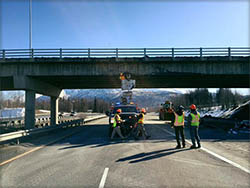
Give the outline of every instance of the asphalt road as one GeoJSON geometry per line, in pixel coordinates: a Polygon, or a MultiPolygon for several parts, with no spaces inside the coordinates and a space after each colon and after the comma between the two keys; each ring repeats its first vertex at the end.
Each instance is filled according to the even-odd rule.
{"type": "Polygon", "coordinates": [[[176,143],[174,136],[168,132],[174,131],[161,121],[158,121],[156,116],[146,115],[146,128],[151,137],[149,140],[143,140],[135,141],[132,139],[121,141],[118,139],[114,141],[110,141],[107,135],[108,131],[107,118],[94,121],[81,128],[79,132],[52,145],[47,146],[11,162],[0,167],[0,187],[68,187],[116,187],[181,187],[250,187],[250,174],[215,157],[200,149],[193,150],[189,149],[189,145],[183,149],[175,149],[176,143]]]}

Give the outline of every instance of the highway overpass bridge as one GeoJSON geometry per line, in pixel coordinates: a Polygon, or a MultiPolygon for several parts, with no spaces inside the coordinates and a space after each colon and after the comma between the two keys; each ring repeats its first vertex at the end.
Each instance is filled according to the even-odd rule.
{"type": "Polygon", "coordinates": [[[58,98],[62,89],[121,88],[119,77],[120,72],[129,72],[136,81],[136,88],[248,88],[250,75],[249,71],[250,59],[250,48],[232,48],[165,48],[109,49],[54,49],[4,50],[0,51],[0,90],[26,90],[26,109],[25,120],[27,128],[34,127],[35,105],[35,94],[38,93],[51,96],[51,120],[52,124],[57,124],[58,102],[58,98]]]}

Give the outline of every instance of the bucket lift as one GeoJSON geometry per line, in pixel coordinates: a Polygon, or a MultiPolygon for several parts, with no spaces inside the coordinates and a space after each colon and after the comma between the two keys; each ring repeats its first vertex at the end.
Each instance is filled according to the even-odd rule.
{"type": "Polygon", "coordinates": [[[132,89],[135,88],[135,80],[132,80],[131,78],[131,74],[127,72],[123,72],[125,73],[120,73],[121,85],[122,92],[121,95],[121,103],[123,104],[127,104],[131,102],[132,98],[132,89]]]}

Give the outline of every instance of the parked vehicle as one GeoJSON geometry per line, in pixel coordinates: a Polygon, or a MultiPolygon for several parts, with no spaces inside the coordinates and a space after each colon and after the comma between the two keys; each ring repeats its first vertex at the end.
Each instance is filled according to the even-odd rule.
{"type": "Polygon", "coordinates": [[[128,135],[131,130],[133,125],[137,122],[137,117],[139,114],[139,108],[134,103],[124,104],[117,103],[116,105],[111,107],[111,109],[109,113],[105,113],[109,116],[109,136],[111,136],[113,129],[114,117],[118,109],[121,109],[122,113],[120,113],[120,116],[123,121],[124,119],[124,121],[121,126],[121,131],[124,136],[128,135]]]}
{"type": "Polygon", "coordinates": [[[167,101],[166,100],[164,104],[162,104],[162,108],[160,108],[159,115],[159,119],[162,120],[172,121],[174,117],[174,115],[172,111],[173,106],[172,103],[173,102],[167,101]]]}
{"type": "Polygon", "coordinates": [[[70,114],[70,116],[76,116],[76,112],[72,111],[70,114]]]}

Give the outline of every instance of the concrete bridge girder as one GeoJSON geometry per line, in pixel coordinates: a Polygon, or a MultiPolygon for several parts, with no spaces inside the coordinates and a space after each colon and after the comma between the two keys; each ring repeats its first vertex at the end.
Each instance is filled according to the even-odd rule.
{"type": "Polygon", "coordinates": [[[64,59],[47,59],[45,58],[29,60],[26,59],[17,61],[10,59],[3,63],[0,62],[0,76],[8,76],[12,75],[17,76],[27,75],[36,77],[37,76],[82,76],[80,75],[89,76],[102,76],[100,75],[112,76],[117,75],[121,72],[130,72],[134,75],[142,76],[151,75],[155,75],[165,73],[182,73],[212,75],[230,75],[249,74],[249,57],[243,57],[230,61],[226,58],[222,58],[202,60],[194,58],[181,58],[171,61],[166,58],[153,58],[146,61],[144,59],[128,58],[120,58],[119,61],[107,58],[85,59],[78,58],[64,59]]]}
{"type": "Polygon", "coordinates": [[[46,82],[44,82],[40,80],[35,79],[31,77],[25,76],[14,76],[14,80],[13,78],[14,84],[14,89],[19,90],[32,90],[37,92],[35,93],[37,93],[49,96],[58,97],[60,96],[62,89],[58,88],[53,85],[46,82]]]}

